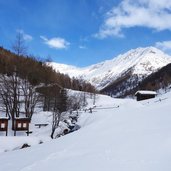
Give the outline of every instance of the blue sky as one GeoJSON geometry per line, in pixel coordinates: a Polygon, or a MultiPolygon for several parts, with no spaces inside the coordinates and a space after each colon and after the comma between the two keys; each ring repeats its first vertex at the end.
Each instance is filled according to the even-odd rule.
{"type": "Polygon", "coordinates": [[[21,32],[28,47],[28,53],[37,56],[35,57],[45,58],[49,57],[56,62],[79,66],[86,66],[112,58],[133,48],[151,46],[155,46],[166,52],[171,54],[171,0],[163,0],[158,2],[154,0],[75,0],[0,0],[0,45],[10,50],[12,42],[14,42],[17,32],[21,32]]]}

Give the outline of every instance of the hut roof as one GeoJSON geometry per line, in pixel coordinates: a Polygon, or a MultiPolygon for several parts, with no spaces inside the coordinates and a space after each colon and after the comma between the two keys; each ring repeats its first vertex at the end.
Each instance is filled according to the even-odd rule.
{"type": "Polygon", "coordinates": [[[158,94],[154,91],[142,90],[140,90],[136,92],[135,95],[139,94],[148,95],[154,95],[158,94]]]}

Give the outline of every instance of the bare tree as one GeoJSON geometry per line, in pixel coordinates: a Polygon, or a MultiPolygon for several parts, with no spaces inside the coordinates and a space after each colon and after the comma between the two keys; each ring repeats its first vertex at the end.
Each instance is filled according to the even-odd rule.
{"type": "Polygon", "coordinates": [[[20,113],[24,113],[27,118],[31,119],[34,112],[35,107],[39,100],[39,96],[37,92],[36,91],[35,87],[31,85],[27,79],[22,79],[17,76],[16,73],[15,73],[10,76],[4,75],[0,75],[0,96],[3,106],[3,111],[6,112],[6,116],[10,116],[8,117],[12,119],[12,129],[14,129],[14,121],[16,117],[20,117],[20,113]]]}
{"type": "Polygon", "coordinates": [[[51,137],[53,140],[55,131],[59,125],[61,114],[58,110],[54,110],[53,113],[52,124],[52,128],[51,137]]]}
{"type": "Polygon", "coordinates": [[[37,94],[35,86],[31,85],[28,80],[29,79],[22,79],[21,82],[21,86],[22,98],[24,105],[23,103],[24,107],[24,110],[25,116],[31,119],[34,112],[35,107],[39,101],[40,97],[38,93],[37,94]]]}
{"type": "Polygon", "coordinates": [[[59,125],[60,120],[62,113],[66,111],[67,109],[67,94],[65,89],[61,89],[59,94],[56,94],[54,97],[54,107],[53,112],[52,127],[51,137],[53,140],[55,131],[59,125]]]}
{"type": "Polygon", "coordinates": [[[20,91],[19,89],[20,85],[20,81],[19,77],[16,76],[16,74],[14,74],[10,76],[2,75],[0,77],[0,95],[4,105],[6,113],[6,115],[10,116],[12,119],[12,127],[14,130],[14,121],[15,117],[19,117],[20,107],[20,91]]]}
{"type": "Polygon", "coordinates": [[[70,111],[75,110],[79,110],[81,108],[86,106],[87,104],[86,94],[85,92],[82,92],[78,93],[74,93],[74,94],[69,96],[67,102],[68,100],[67,105],[67,109],[70,111]]]}
{"type": "Polygon", "coordinates": [[[4,112],[6,112],[6,117],[9,117],[10,120],[11,116],[10,114],[11,109],[11,105],[9,105],[9,96],[8,91],[9,93],[9,87],[6,87],[7,83],[7,82],[4,75],[1,75],[0,78],[0,95],[2,107],[1,111],[2,110],[4,112]]]}
{"type": "Polygon", "coordinates": [[[18,31],[16,37],[16,38],[13,44],[12,43],[12,48],[15,54],[19,56],[24,55],[26,55],[27,49],[26,45],[25,44],[24,38],[23,37],[23,33],[20,31],[18,31]]]}

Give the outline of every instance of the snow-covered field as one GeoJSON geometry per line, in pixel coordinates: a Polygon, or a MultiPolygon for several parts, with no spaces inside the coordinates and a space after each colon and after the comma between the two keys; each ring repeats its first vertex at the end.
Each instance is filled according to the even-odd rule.
{"type": "MultiPolygon", "coordinates": [[[[80,115],[78,124],[82,127],[79,130],[57,139],[51,141],[47,141],[40,145],[35,145],[29,148],[0,153],[0,171],[11,171],[9,170],[18,171],[51,171],[55,170],[66,171],[114,171],[112,170],[121,171],[171,171],[171,116],[170,112],[171,98],[171,92],[153,99],[139,102],[131,99],[116,99],[105,96],[99,96],[96,106],[92,113],[84,112],[80,115]]],[[[0,149],[5,142],[5,137],[0,136],[0,149]]],[[[28,138],[37,138],[32,135],[28,138]]],[[[13,142],[13,137],[9,137],[13,142]]],[[[47,130],[46,129],[44,135],[45,135],[47,130]]],[[[18,138],[24,137],[23,135],[18,138]]]]}

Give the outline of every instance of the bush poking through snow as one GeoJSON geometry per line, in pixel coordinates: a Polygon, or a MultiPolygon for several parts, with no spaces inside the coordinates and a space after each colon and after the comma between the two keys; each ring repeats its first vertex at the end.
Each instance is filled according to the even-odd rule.
{"type": "Polygon", "coordinates": [[[26,143],[25,144],[24,143],[20,149],[31,147],[31,146],[26,143]]]}

